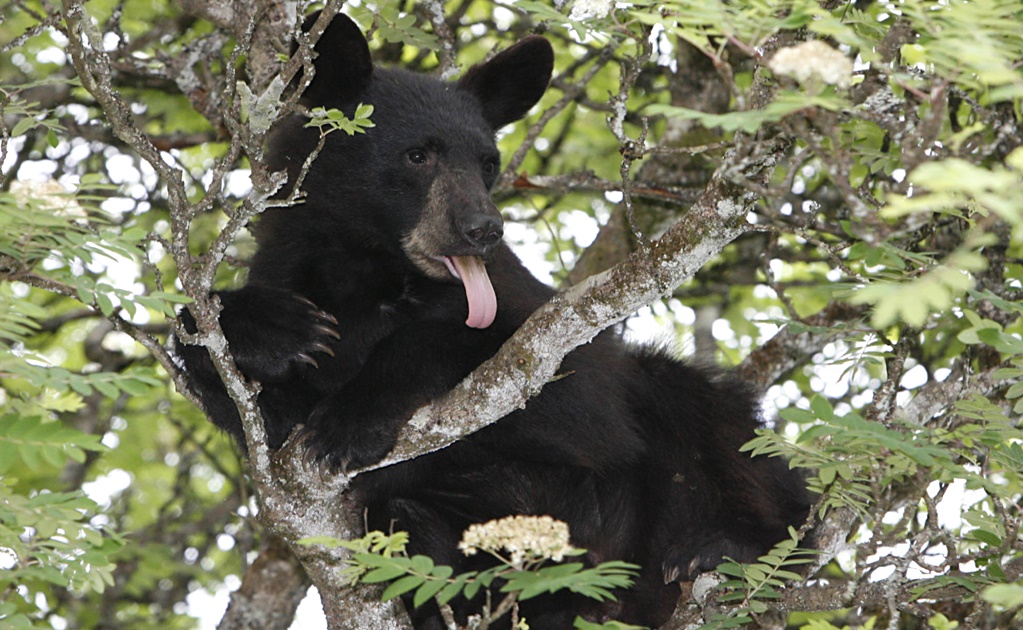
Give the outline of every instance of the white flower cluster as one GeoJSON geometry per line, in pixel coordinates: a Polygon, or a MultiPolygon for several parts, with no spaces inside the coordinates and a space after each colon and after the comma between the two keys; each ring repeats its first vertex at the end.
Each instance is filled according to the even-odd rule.
{"type": "Polygon", "coordinates": [[[571,20],[580,20],[588,18],[600,18],[607,17],[614,7],[614,0],[577,0],[573,4],[569,17],[571,20]]]}
{"type": "Polygon", "coordinates": [[[51,213],[56,216],[62,216],[77,219],[87,219],[88,215],[71,193],[55,180],[48,179],[46,180],[16,180],[12,182],[10,190],[19,204],[35,204],[37,208],[51,213]]]}
{"type": "Polygon", "coordinates": [[[472,525],[464,532],[459,548],[466,555],[473,555],[478,551],[484,551],[496,554],[503,549],[510,555],[510,563],[515,566],[519,566],[525,561],[534,561],[544,559],[561,561],[565,556],[576,549],[569,543],[569,529],[567,524],[548,516],[529,516],[517,515],[472,525]]]}
{"type": "Polygon", "coordinates": [[[851,83],[854,63],[845,55],[820,40],[810,40],[796,46],[779,49],[768,63],[769,68],[778,75],[791,77],[802,84],[813,82],[828,84],[847,89],[851,83]]]}

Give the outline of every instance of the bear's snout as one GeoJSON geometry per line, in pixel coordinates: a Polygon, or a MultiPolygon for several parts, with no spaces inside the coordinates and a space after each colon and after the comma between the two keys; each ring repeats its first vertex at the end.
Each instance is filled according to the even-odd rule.
{"type": "Polygon", "coordinates": [[[485,249],[497,243],[503,236],[503,222],[499,216],[478,212],[456,220],[457,227],[471,246],[485,249]]]}

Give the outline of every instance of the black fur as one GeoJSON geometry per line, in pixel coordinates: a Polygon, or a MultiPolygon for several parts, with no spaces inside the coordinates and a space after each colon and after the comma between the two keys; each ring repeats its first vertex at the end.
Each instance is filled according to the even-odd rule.
{"type": "MultiPolygon", "coordinates": [[[[394,446],[396,434],[416,408],[446,392],[490,356],[554,291],[532,277],[502,241],[500,216],[488,196],[500,166],[493,135],[500,127],[521,117],[541,96],[551,75],[553,52],[544,38],[530,37],[450,84],[400,70],[373,69],[365,40],[351,20],[338,15],[318,45],[317,76],[305,98],[308,106],[338,107],[351,116],[359,102],[374,104],[374,128],[352,137],[334,131],[305,180],[306,201],[296,207],[268,211],[258,224],[259,247],[245,288],[218,293],[224,308],[220,319],[241,371],[264,386],[260,401],[271,447],[278,448],[300,424],[309,449],[332,465],[352,469],[379,461],[394,446]],[[468,327],[466,290],[435,256],[482,256],[497,297],[497,316],[487,327],[468,327]]],[[[440,452],[356,477],[355,491],[367,507],[371,528],[409,530],[411,550],[463,570],[472,565],[455,548],[462,531],[470,524],[512,514],[547,514],[569,522],[574,544],[589,549],[589,563],[621,558],[644,566],[639,583],[615,604],[601,604],[567,595],[531,600],[523,610],[532,628],[568,628],[576,614],[657,626],[670,615],[679,592],[676,582],[713,568],[725,556],[752,561],[804,520],[809,506],[801,481],[782,461],[749,457],[737,451],[758,426],[755,400],[740,383],[686,366],[654,350],[629,348],[607,331],[566,357],[561,371],[569,375],[550,384],[522,410],[440,452]]],[[[244,444],[241,423],[204,349],[177,345],[212,420],[244,444]]],[[[288,170],[292,181],[318,137],[297,116],[277,130],[269,151],[272,168],[288,170]]],[[[435,607],[411,612],[418,628],[441,627],[435,607]]]]}

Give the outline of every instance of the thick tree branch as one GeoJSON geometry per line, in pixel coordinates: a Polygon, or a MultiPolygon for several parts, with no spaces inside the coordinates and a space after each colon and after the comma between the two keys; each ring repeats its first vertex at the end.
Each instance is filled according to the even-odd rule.
{"type": "Polygon", "coordinates": [[[440,448],[493,422],[521,406],[554,377],[565,355],[638,309],[671,292],[745,230],[745,217],[757,200],[747,189],[732,182],[737,175],[755,180],[767,179],[788,145],[782,140],[758,143],[760,147],[770,146],[756,157],[742,154],[747,145],[741,142],[726,155],[727,169],[720,170],[688,213],[644,251],[633,253],[626,261],[565,291],[531,316],[499,352],[441,400],[418,410],[401,435],[396,449],[379,466],[391,465],[440,448]]]}
{"type": "Polygon", "coordinates": [[[292,625],[297,607],[306,594],[310,583],[297,559],[283,541],[271,536],[265,541],[258,557],[247,569],[240,588],[232,593],[227,611],[218,626],[218,630],[286,630],[292,625]]]}

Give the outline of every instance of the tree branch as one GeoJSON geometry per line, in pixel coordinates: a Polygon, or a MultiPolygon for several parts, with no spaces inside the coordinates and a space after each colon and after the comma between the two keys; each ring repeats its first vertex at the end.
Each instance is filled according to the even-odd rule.
{"type": "Polygon", "coordinates": [[[731,167],[719,171],[687,214],[644,251],[634,252],[626,261],[563,292],[531,316],[499,352],[442,399],[417,411],[400,435],[397,448],[378,467],[394,464],[441,448],[496,421],[522,405],[553,378],[564,356],[643,306],[673,291],[746,229],[744,219],[755,203],[755,196],[732,181],[737,174],[755,180],[767,179],[786,148],[785,141],[759,141],[770,148],[755,158],[742,154],[748,144],[739,142],[723,162],[731,167]]]}
{"type": "Polygon", "coordinates": [[[218,630],[287,630],[294,621],[295,610],[306,595],[310,582],[297,559],[281,539],[271,536],[265,540],[257,558],[246,571],[240,588],[232,593],[227,611],[218,626],[218,630]]]}

